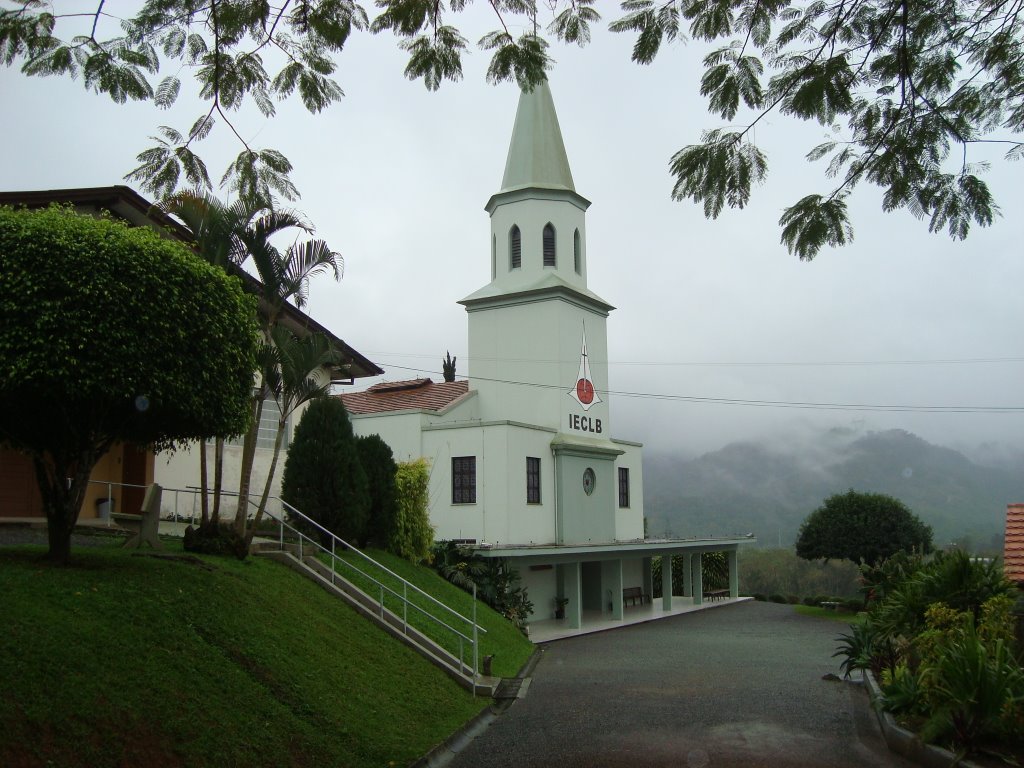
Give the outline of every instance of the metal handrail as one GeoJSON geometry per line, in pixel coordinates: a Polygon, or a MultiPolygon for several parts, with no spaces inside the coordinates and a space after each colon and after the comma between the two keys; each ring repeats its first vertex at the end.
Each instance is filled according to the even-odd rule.
{"type": "MultiPolygon", "coordinates": [[[[286,528],[298,538],[300,560],[303,541],[308,541],[317,549],[331,557],[332,584],[337,573],[337,562],[341,563],[370,581],[378,588],[380,596],[379,605],[382,618],[385,610],[384,596],[387,592],[402,602],[403,633],[408,634],[408,611],[410,607],[428,619],[456,636],[459,642],[459,673],[466,676],[462,670],[464,665],[464,642],[469,642],[472,650],[472,678],[475,694],[475,683],[478,677],[479,651],[479,634],[488,632],[476,622],[476,584],[473,589],[473,618],[466,617],[344,540],[282,499],[276,496],[268,496],[268,501],[272,500],[278,503],[289,515],[318,530],[329,538],[331,545],[329,549],[295,526],[285,521],[285,515],[278,515],[264,507],[264,514],[279,524],[278,544],[283,549],[285,543],[284,532],[286,528]],[[338,555],[336,549],[339,544],[346,550],[354,553],[365,561],[398,581],[403,588],[401,594],[374,576],[338,555]],[[410,588],[430,603],[442,609],[468,625],[467,634],[410,600],[408,592],[410,588]]],[[[178,494],[185,493],[197,497],[201,490],[197,488],[163,488],[164,493],[175,493],[174,520],[178,518],[178,494]]],[[[107,495],[110,499],[112,486],[144,488],[144,486],[106,481],[89,481],[107,486],[107,495]]],[[[247,504],[258,508],[258,503],[253,500],[258,494],[248,494],[247,504]]],[[[235,497],[239,496],[238,492],[221,490],[222,495],[235,497]]],[[[195,502],[191,520],[195,520],[195,502]]]]}
{"type": "MultiPolygon", "coordinates": [[[[331,558],[332,583],[337,571],[338,562],[360,574],[378,588],[380,596],[378,603],[383,617],[385,591],[401,601],[402,609],[403,632],[408,634],[408,611],[410,607],[437,625],[454,634],[459,642],[459,673],[473,680],[474,688],[479,674],[479,635],[488,631],[476,622],[476,584],[473,589],[473,618],[466,617],[344,540],[279,497],[269,496],[268,501],[272,500],[280,505],[289,515],[318,530],[330,538],[331,545],[330,550],[303,531],[286,521],[283,514],[279,516],[272,511],[265,508],[263,514],[279,524],[278,545],[283,549],[285,542],[284,534],[285,528],[297,537],[301,560],[303,541],[307,541],[331,558]],[[371,565],[395,579],[401,584],[403,592],[399,593],[374,576],[338,555],[336,549],[339,544],[346,550],[354,553],[371,565]],[[432,604],[467,624],[467,634],[410,600],[408,593],[410,589],[432,604]],[[462,671],[466,663],[464,656],[464,642],[470,643],[472,654],[472,677],[462,671]]],[[[166,488],[165,492],[200,494],[200,489],[184,489],[166,488]]],[[[248,494],[247,505],[258,508],[254,498],[262,498],[261,494],[248,494]]],[[[234,491],[221,491],[222,495],[237,497],[238,493],[234,491]]]]}

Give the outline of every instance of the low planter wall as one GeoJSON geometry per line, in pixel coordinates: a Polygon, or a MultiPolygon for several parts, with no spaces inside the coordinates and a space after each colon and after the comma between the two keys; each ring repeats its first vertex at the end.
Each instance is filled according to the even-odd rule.
{"type": "Polygon", "coordinates": [[[927,768],[949,768],[954,765],[963,768],[979,768],[976,764],[966,760],[958,762],[955,755],[948,750],[938,746],[925,743],[915,734],[899,726],[891,714],[883,710],[881,706],[882,694],[877,681],[869,670],[863,670],[863,677],[871,705],[877,717],[886,742],[889,749],[927,768]]]}

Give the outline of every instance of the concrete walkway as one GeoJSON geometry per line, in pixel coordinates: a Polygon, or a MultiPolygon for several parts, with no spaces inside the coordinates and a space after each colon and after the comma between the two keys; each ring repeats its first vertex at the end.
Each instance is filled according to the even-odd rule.
{"type": "Polygon", "coordinates": [[[459,768],[482,766],[530,766],[587,767],[668,766],[687,768],[726,768],[756,766],[779,768],[911,768],[912,764],[888,752],[862,685],[822,680],[823,674],[839,672],[834,653],[836,635],[846,629],[842,623],[800,616],[789,606],[756,602],[744,602],[547,644],[533,675],[527,697],[517,701],[450,763],[459,768]]]}

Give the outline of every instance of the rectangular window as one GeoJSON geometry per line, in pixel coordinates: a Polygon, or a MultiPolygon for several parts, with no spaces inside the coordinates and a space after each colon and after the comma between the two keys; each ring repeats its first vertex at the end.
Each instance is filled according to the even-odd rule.
{"type": "MultiPolygon", "coordinates": [[[[270,450],[274,448],[277,433],[280,411],[276,401],[271,398],[267,398],[263,402],[255,447],[270,450]]],[[[285,423],[282,447],[287,447],[290,442],[290,434],[291,418],[289,417],[285,423]]],[[[225,445],[243,446],[244,436],[225,440],[225,445]]],[[[213,444],[214,440],[209,440],[208,444],[213,444]]]]}
{"type": "Polygon", "coordinates": [[[619,508],[627,508],[630,506],[629,491],[629,469],[621,466],[618,470],[618,484],[619,508]]]}
{"type": "Polygon", "coordinates": [[[540,468],[541,462],[540,458],[530,457],[526,457],[526,482],[527,504],[537,504],[541,503],[540,479],[540,468]]]}
{"type": "Polygon", "coordinates": [[[470,504],[476,502],[476,463],[475,456],[467,457],[452,457],[452,504],[470,504]]]}

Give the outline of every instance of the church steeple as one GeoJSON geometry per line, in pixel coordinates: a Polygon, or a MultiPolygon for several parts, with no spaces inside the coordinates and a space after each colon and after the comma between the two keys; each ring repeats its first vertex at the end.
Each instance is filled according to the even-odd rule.
{"type": "Polygon", "coordinates": [[[521,92],[501,189],[502,192],[531,187],[566,190],[576,192],[549,86],[546,80],[537,85],[532,92],[521,92]]]}
{"type": "Polygon", "coordinates": [[[490,269],[492,283],[473,296],[504,294],[557,285],[586,293],[586,249],[585,216],[590,202],[576,192],[549,85],[545,80],[529,92],[521,92],[500,191],[492,196],[485,207],[491,218],[490,269]]]}

